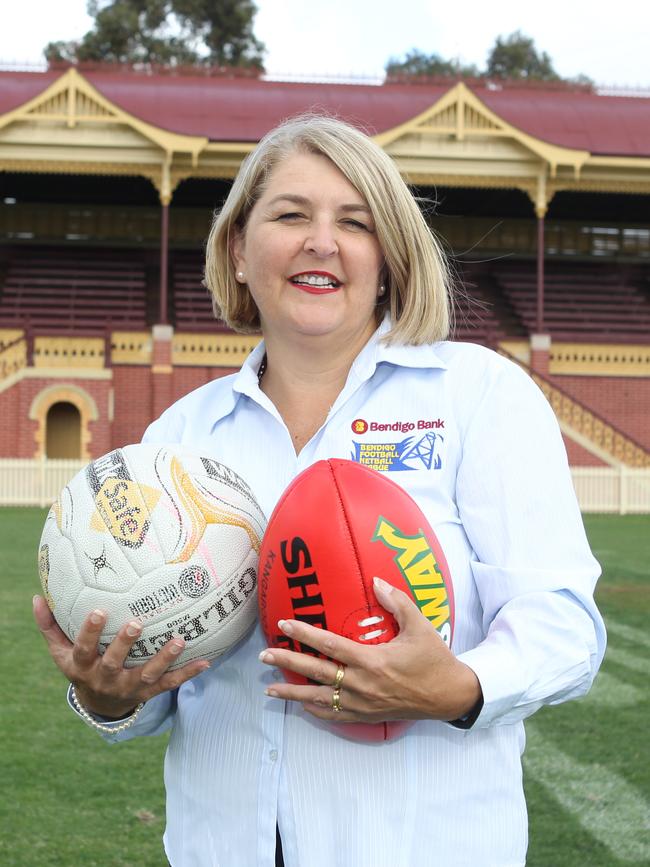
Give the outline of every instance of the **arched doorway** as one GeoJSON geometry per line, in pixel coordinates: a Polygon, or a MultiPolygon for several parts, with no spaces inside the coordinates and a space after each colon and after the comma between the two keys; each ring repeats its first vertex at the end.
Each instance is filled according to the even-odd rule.
{"type": "Polygon", "coordinates": [[[29,419],[37,422],[37,428],[34,433],[35,447],[34,457],[70,457],[76,460],[90,460],[90,452],[91,434],[89,428],[90,423],[98,420],[99,415],[95,399],[88,391],[74,384],[66,383],[53,385],[45,388],[33,399],[29,412],[29,419]]]}
{"type": "Polygon", "coordinates": [[[82,458],[81,449],[81,415],[78,408],[74,404],[64,401],[52,403],[47,413],[46,422],[46,457],[52,459],[78,459],[82,458]]]}

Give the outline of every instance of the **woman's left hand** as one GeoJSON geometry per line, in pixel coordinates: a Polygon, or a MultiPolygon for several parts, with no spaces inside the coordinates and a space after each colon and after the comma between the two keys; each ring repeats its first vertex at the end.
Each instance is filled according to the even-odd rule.
{"type": "Polygon", "coordinates": [[[268,695],[301,703],[307,711],[323,720],[372,723],[400,719],[424,719],[455,720],[470,712],[481,697],[481,688],[475,673],[452,654],[431,624],[408,595],[379,579],[375,579],[375,592],[378,603],[394,616],[399,626],[399,636],[386,644],[365,645],[295,620],[281,621],[281,631],[293,640],[313,648],[328,659],[278,648],[267,649],[259,656],[262,662],[302,675],[317,683],[306,685],[279,683],[267,688],[268,695]],[[333,693],[339,662],[346,671],[340,685],[340,711],[334,710],[333,693]]]}

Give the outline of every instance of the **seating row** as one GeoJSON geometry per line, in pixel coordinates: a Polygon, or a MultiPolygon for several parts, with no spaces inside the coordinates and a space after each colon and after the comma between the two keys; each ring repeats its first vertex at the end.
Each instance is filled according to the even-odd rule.
{"type": "MultiPolygon", "coordinates": [[[[0,289],[0,325],[19,327],[23,323],[39,330],[103,329],[107,328],[144,329],[155,320],[157,281],[148,286],[144,251],[60,250],[25,247],[3,261],[0,289]]],[[[650,274],[630,273],[607,262],[601,267],[588,262],[568,267],[553,261],[545,268],[544,327],[557,339],[638,340],[650,333],[650,274]]],[[[491,344],[505,336],[524,336],[537,330],[537,280],[535,262],[465,262],[457,265],[459,290],[455,300],[456,338],[491,344]]],[[[170,312],[174,327],[180,331],[214,331],[219,325],[214,318],[211,296],[203,284],[201,252],[171,251],[169,276],[170,312]]]]}

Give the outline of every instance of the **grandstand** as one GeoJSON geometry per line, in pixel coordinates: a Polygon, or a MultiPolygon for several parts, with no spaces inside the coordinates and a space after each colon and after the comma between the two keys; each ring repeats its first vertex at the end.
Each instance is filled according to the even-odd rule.
{"type": "MultiPolygon", "coordinates": [[[[622,342],[646,341],[650,332],[650,300],[645,289],[647,279],[641,270],[631,272],[614,265],[601,262],[596,264],[584,263],[572,266],[562,265],[548,268],[545,273],[544,298],[544,329],[556,340],[575,340],[607,342],[622,342]]],[[[495,268],[494,278],[500,292],[518,316],[527,333],[534,333],[536,327],[537,293],[536,275],[521,265],[512,267],[502,266],[495,268]]]]}
{"type": "Polygon", "coordinates": [[[215,323],[215,318],[210,295],[203,284],[203,267],[202,258],[194,252],[192,253],[179,253],[174,256],[171,266],[171,296],[173,300],[173,323],[175,328],[180,331],[190,332],[199,331],[213,332],[220,329],[219,323],[215,323]]]}
{"type": "Polygon", "coordinates": [[[80,460],[140,437],[145,425],[182,392],[237,368],[258,338],[234,334],[214,319],[210,297],[202,283],[203,252],[212,212],[221,203],[243,157],[263,134],[285,116],[317,106],[368,128],[428,205],[425,211],[452,259],[457,285],[455,339],[479,342],[516,359],[538,379],[558,413],[572,463],[576,466],[650,466],[650,106],[648,98],[603,96],[584,88],[442,80],[382,85],[291,83],[216,75],[73,68],[0,74],[0,458],[57,457],[48,424],[74,417],[80,428],[80,460]]]}
{"type": "Polygon", "coordinates": [[[147,327],[146,304],[146,285],[144,265],[137,255],[122,256],[118,259],[107,250],[79,249],[62,249],[55,247],[23,246],[8,252],[0,302],[0,320],[8,327],[24,328],[34,333],[59,333],[95,335],[114,329],[143,329],[147,327]]]}

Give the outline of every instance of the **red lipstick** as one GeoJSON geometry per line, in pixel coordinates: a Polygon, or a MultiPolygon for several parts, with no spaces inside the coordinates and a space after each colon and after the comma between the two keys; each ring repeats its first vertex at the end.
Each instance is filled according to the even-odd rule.
{"type": "Polygon", "coordinates": [[[317,270],[310,270],[296,273],[288,278],[295,287],[311,294],[328,294],[337,291],[341,285],[341,281],[334,275],[329,272],[317,270]]]}

